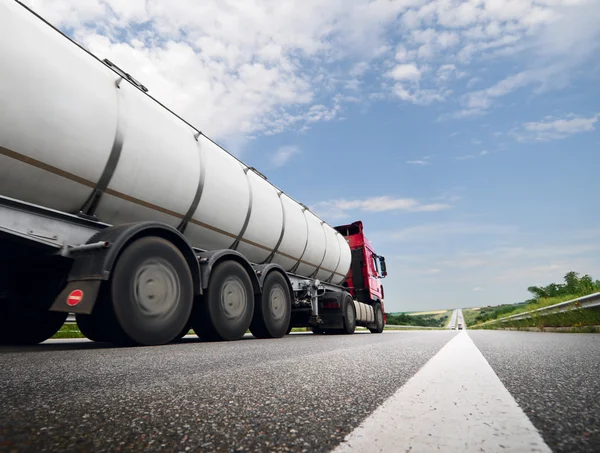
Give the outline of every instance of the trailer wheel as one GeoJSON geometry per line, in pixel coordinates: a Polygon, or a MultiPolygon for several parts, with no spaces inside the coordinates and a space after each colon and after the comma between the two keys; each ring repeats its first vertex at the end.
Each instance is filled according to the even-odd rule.
{"type": "Polygon", "coordinates": [[[97,342],[102,342],[109,341],[109,336],[104,334],[102,327],[102,324],[99,323],[98,316],[93,314],[88,315],[80,314],[76,314],[76,322],[78,326],[81,333],[87,338],[92,341],[97,342]]]}
{"type": "Polygon", "coordinates": [[[188,322],[182,330],[172,341],[172,342],[176,342],[181,340],[184,336],[186,336],[190,329],[189,322],[188,322]]]}
{"type": "Polygon", "coordinates": [[[381,304],[377,303],[374,308],[375,314],[375,321],[376,327],[374,328],[369,328],[370,333],[381,333],[384,331],[384,327],[383,312],[381,306],[381,304]]]}
{"type": "Polygon", "coordinates": [[[229,260],[220,263],[213,269],[203,300],[196,304],[192,315],[191,326],[199,338],[211,341],[225,340],[230,341],[242,338],[251,324],[254,308],[254,296],[252,284],[248,274],[242,265],[235,261],[229,260]]]}
{"type": "Polygon", "coordinates": [[[65,261],[53,257],[49,259],[36,259],[24,266],[0,266],[0,344],[13,345],[32,345],[40,343],[54,336],[61,329],[69,313],[49,310],[56,296],[60,293],[68,271],[68,266],[65,261]]]}
{"type": "Polygon", "coordinates": [[[348,293],[344,298],[344,311],[343,326],[342,333],[347,334],[352,334],[355,332],[356,324],[356,316],[354,304],[352,297],[348,293]]]}
{"type": "Polygon", "coordinates": [[[280,272],[271,272],[265,279],[262,293],[256,300],[253,318],[250,327],[251,333],[257,338],[280,338],[286,335],[291,316],[291,294],[285,277],[280,272]]]}
{"type": "Polygon", "coordinates": [[[167,343],[174,339],[184,328],[189,319],[193,301],[193,280],[188,264],[180,250],[170,242],[162,238],[150,236],[137,239],[123,251],[116,264],[109,284],[110,288],[108,306],[112,321],[102,326],[103,333],[109,332],[111,341],[121,344],[158,345],[167,343]]]}
{"type": "Polygon", "coordinates": [[[63,325],[68,315],[66,312],[40,311],[13,311],[9,312],[0,312],[0,344],[9,345],[34,345],[42,342],[54,336],[60,329],[63,325]]]}

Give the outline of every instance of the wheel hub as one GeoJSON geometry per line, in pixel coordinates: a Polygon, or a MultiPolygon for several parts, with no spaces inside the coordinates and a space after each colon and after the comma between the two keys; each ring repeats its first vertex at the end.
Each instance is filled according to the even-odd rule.
{"type": "Polygon", "coordinates": [[[175,270],[171,264],[165,260],[157,258],[153,258],[143,262],[138,268],[135,274],[134,283],[134,299],[143,314],[148,316],[161,318],[169,315],[176,309],[180,296],[180,284],[179,279],[175,270]]]}
{"type": "Polygon", "coordinates": [[[236,319],[241,317],[245,312],[247,305],[247,301],[246,292],[243,283],[236,277],[231,276],[224,282],[221,294],[221,305],[224,315],[229,319],[236,319]]]}
{"type": "Polygon", "coordinates": [[[283,290],[280,286],[274,286],[271,290],[269,296],[269,306],[271,314],[273,319],[277,320],[281,320],[284,316],[286,311],[285,302],[285,294],[283,290]]]}
{"type": "Polygon", "coordinates": [[[352,323],[354,320],[354,311],[352,305],[349,303],[347,304],[346,313],[347,311],[346,315],[348,322],[348,323],[352,323]]]}

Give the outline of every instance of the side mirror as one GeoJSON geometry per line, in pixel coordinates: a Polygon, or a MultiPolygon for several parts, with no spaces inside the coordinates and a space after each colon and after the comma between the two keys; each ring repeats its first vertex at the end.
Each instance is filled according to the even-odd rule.
{"type": "Polygon", "coordinates": [[[387,271],[386,267],[385,258],[382,256],[379,257],[382,271],[382,276],[385,277],[387,276],[387,271]]]}

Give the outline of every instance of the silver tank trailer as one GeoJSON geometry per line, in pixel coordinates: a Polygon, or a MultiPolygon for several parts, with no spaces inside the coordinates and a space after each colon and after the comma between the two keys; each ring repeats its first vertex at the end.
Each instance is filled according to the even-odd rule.
{"type": "Polygon", "coordinates": [[[185,224],[185,235],[193,246],[208,250],[232,248],[241,252],[253,263],[276,262],[289,272],[341,285],[349,270],[351,255],[346,239],[330,226],[196,130],[110,68],[12,0],[0,0],[0,29],[4,38],[0,44],[0,194],[70,213],[89,212],[105,223],[120,224],[148,220],[161,221],[175,227],[185,224]]]}

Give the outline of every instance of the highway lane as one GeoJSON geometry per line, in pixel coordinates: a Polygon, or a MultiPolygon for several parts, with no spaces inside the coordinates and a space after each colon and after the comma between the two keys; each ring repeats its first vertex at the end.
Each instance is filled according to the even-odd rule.
{"type": "Polygon", "coordinates": [[[381,439],[393,442],[379,451],[395,451],[406,442],[411,452],[452,451],[595,452],[600,444],[600,335],[487,331],[443,331],[398,331],[375,335],[362,332],[352,336],[317,336],[299,333],[279,340],[257,340],[251,337],[238,342],[207,343],[186,338],[183,343],[154,348],[120,348],[78,340],[53,341],[34,347],[0,349],[0,452],[75,451],[286,451],[329,452],[334,450],[370,453],[381,439]]]}
{"type": "Polygon", "coordinates": [[[538,333],[534,332],[480,331],[469,330],[469,335],[504,384],[538,430],[552,451],[559,453],[600,452],[600,334],[538,333]]]}
{"type": "Polygon", "coordinates": [[[450,317],[450,320],[446,327],[447,329],[452,330],[458,330],[458,324],[462,325],[462,328],[466,330],[466,325],[464,321],[463,312],[462,314],[462,309],[454,309],[450,317]]]}
{"type": "Polygon", "coordinates": [[[458,330],[459,324],[463,330],[466,330],[466,324],[464,320],[462,309],[458,309],[457,312],[457,318],[456,327],[458,330]]]}
{"type": "Polygon", "coordinates": [[[279,340],[258,340],[250,338],[235,342],[210,343],[188,340],[183,343],[151,348],[116,348],[83,341],[54,342],[24,349],[0,348],[0,450],[21,452],[68,451],[330,451],[367,416],[407,381],[457,333],[444,331],[386,332],[380,335],[361,333],[350,336],[291,335],[279,340]]]}
{"type": "Polygon", "coordinates": [[[454,309],[451,315],[450,320],[447,326],[447,329],[453,330],[456,329],[456,325],[458,316],[458,309],[454,309]]]}

